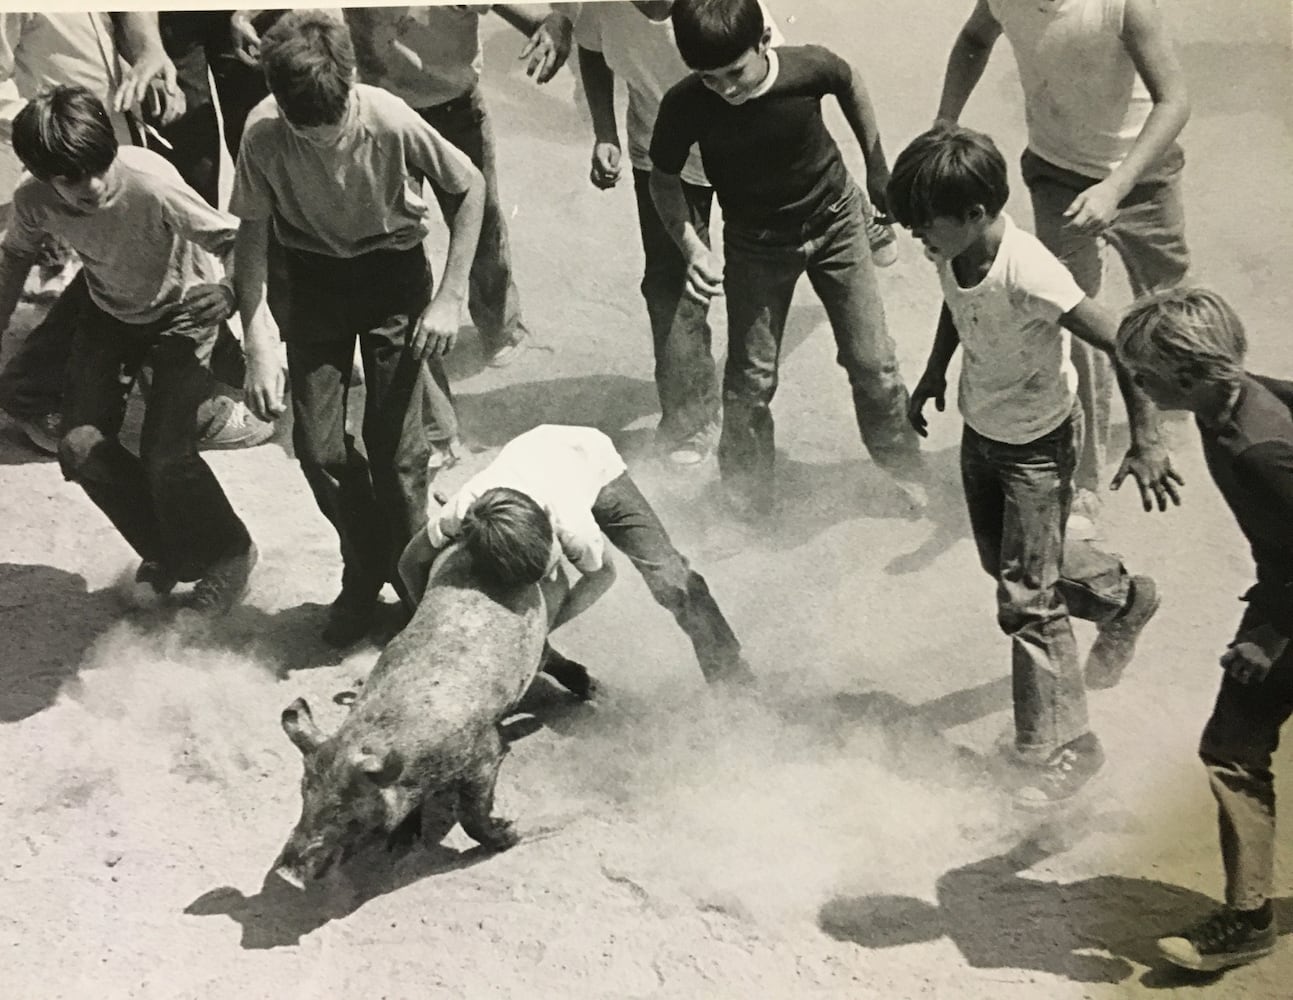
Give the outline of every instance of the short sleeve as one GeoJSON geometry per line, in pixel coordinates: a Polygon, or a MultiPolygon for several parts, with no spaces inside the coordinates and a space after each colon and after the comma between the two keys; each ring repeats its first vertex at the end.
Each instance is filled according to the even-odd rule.
{"type": "Polygon", "coordinates": [[[681,173],[698,138],[692,120],[692,93],[696,78],[689,76],[671,88],[662,99],[652,136],[649,154],[651,163],[663,173],[676,175],[681,173]]]}
{"type": "Polygon", "coordinates": [[[274,192],[265,173],[262,160],[264,144],[258,140],[258,124],[263,129],[270,126],[269,120],[262,119],[263,125],[259,122],[250,123],[242,138],[229,203],[229,212],[240,219],[251,221],[267,220],[273,216],[274,192]]]}
{"type": "Polygon", "coordinates": [[[413,173],[427,180],[437,189],[449,194],[462,194],[470,187],[477,171],[468,156],[442,136],[405,104],[399,114],[406,167],[413,173]]]}
{"type": "Polygon", "coordinates": [[[1071,311],[1087,297],[1066,266],[1039,242],[1033,238],[1028,245],[1028,252],[1021,254],[1016,258],[1014,270],[1014,284],[1032,300],[1042,305],[1047,313],[1057,318],[1071,311]]]}
{"type": "Polygon", "coordinates": [[[34,188],[38,181],[28,179],[19,185],[14,194],[12,217],[2,243],[5,253],[20,258],[32,258],[38,253],[44,241],[46,233],[39,220],[39,210],[37,205],[39,194],[34,188]]]}
{"type": "Polygon", "coordinates": [[[853,71],[850,64],[830,50],[820,46],[803,46],[803,51],[809,56],[811,70],[811,79],[816,83],[820,93],[840,96],[847,93],[852,89],[853,71]]]}
{"type": "Polygon", "coordinates": [[[601,21],[594,4],[583,4],[574,20],[574,41],[579,47],[600,53],[603,49],[601,21]]]}
{"type": "Polygon", "coordinates": [[[212,254],[223,255],[236,237],[238,221],[235,217],[212,207],[187,185],[181,182],[167,183],[161,193],[166,213],[176,232],[186,239],[212,254]]]}

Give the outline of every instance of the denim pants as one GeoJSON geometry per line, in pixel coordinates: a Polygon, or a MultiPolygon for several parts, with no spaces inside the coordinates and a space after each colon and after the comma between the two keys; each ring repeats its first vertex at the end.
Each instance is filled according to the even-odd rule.
{"type": "Polygon", "coordinates": [[[414,355],[409,346],[415,324],[431,298],[432,280],[425,252],[420,245],[407,250],[377,251],[345,260],[285,249],[289,325],[285,331],[297,458],[319,506],[338,533],[343,563],[343,591],[355,600],[373,599],[388,579],[401,589],[395,567],[406,544],[426,523],[429,447],[424,418],[429,374],[448,392],[439,361],[428,364],[414,355]],[[356,339],[364,368],[363,455],[345,426],[356,339]]]}
{"type": "MultiPolygon", "coordinates": [[[[662,414],[658,432],[664,443],[683,442],[720,422],[720,401],[707,305],[684,295],[687,267],[684,256],[663,225],[650,193],[650,171],[634,169],[633,173],[640,232],[645,259],[644,272],[640,288],[646,304],[653,337],[654,375],[662,414]]],[[[701,239],[709,245],[709,224],[713,195],[710,187],[682,182],[682,187],[691,222],[701,239]]]]}
{"type": "Polygon", "coordinates": [[[200,580],[217,560],[247,550],[251,538],[198,449],[197,411],[210,386],[210,375],[199,359],[196,340],[169,334],[165,323],[127,324],[104,313],[87,295],[79,296],[64,396],[64,431],[58,457],[65,477],[81,486],[143,560],[157,562],[181,581],[200,580]],[[130,382],[138,375],[145,386],[145,411],[138,457],[126,449],[119,440],[130,382]]]}
{"type": "MultiPolygon", "coordinates": [[[[1102,234],[1083,234],[1069,225],[1063,213],[1079,194],[1099,181],[1053,165],[1030,151],[1024,152],[1020,166],[1032,200],[1036,236],[1066,265],[1087,297],[1096,298],[1102,286],[1104,245],[1112,246],[1122,260],[1135,296],[1179,284],[1189,269],[1189,256],[1185,238],[1184,209],[1180,180],[1183,156],[1178,147],[1170,154],[1164,172],[1156,179],[1138,184],[1121,204],[1113,225],[1102,234]]],[[[1072,338],[1072,358],[1078,373],[1078,394],[1087,415],[1088,428],[1075,479],[1077,488],[1102,491],[1115,379],[1111,357],[1078,338],[1072,338]]]]}
{"type": "Polygon", "coordinates": [[[1082,433],[1081,412],[1077,409],[1058,428],[1027,444],[1007,444],[987,438],[965,425],[961,448],[961,473],[972,529],[982,567],[997,583],[998,624],[1011,641],[1013,695],[1017,749],[1031,759],[1044,759],[1050,752],[1089,731],[1083,673],[1078,660],[1070,615],[1099,624],[1109,620],[1123,608],[1129,593],[1129,576],[1120,561],[1084,540],[1066,540],[1065,529],[1073,494],[1073,476],[1082,433]]]}
{"type": "Polygon", "coordinates": [[[701,576],[676,549],[654,511],[628,474],[623,473],[601,489],[591,510],[595,521],[613,545],[627,556],[642,576],[656,602],[669,611],[692,643],[703,674],[708,682],[721,679],[742,667],[740,645],[701,576]]]}
{"type": "MultiPolygon", "coordinates": [[[[438,105],[415,109],[438,133],[467,155],[485,177],[486,191],[480,234],[470,274],[468,308],[485,350],[491,353],[516,340],[523,329],[518,291],[513,280],[508,234],[500,203],[496,174],[494,138],[483,97],[477,87],[467,94],[438,105]]],[[[435,188],[442,210],[448,210],[450,197],[435,188]]]]}
{"type": "MultiPolygon", "coordinates": [[[[1271,770],[1272,756],[1278,746],[1281,727],[1293,714],[1293,650],[1278,659],[1263,682],[1242,684],[1225,674],[1212,714],[1204,730],[1199,749],[1218,808],[1220,842],[1226,878],[1226,903],[1245,910],[1258,907],[1272,896],[1276,832],[1274,780],[1271,770]]],[[[1263,623],[1262,616],[1249,607],[1238,630],[1240,634],[1263,623]]]]}
{"type": "Polygon", "coordinates": [[[785,323],[798,279],[805,273],[825,309],[837,344],[837,360],[848,375],[857,422],[864,443],[877,463],[899,466],[917,456],[919,442],[905,415],[909,395],[900,375],[893,342],[890,338],[865,229],[862,194],[854,185],[823,215],[793,234],[743,230],[729,223],[724,231],[725,281],[729,331],[729,345],[723,385],[724,418],[718,456],[721,476],[727,486],[765,510],[771,503],[774,489],[774,425],[770,404],[777,387],[779,358],[785,323]]]}

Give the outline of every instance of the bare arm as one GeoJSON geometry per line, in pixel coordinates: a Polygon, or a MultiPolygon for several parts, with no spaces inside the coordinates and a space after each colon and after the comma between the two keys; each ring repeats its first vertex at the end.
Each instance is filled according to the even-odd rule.
{"type": "Polygon", "coordinates": [[[235,246],[237,265],[233,273],[233,283],[244,333],[243,345],[246,358],[246,401],[252,412],[262,419],[272,419],[284,411],[284,378],[274,326],[270,316],[266,297],[268,220],[245,220],[240,224],[235,246]]]}
{"type": "Polygon", "coordinates": [[[565,14],[554,9],[550,4],[537,5],[493,4],[492,8],[501,18],[523,33],[529,40],[520,53],[519,59],[529,58],[527,73],[539,83],[546,83],[556,74],[568,58],[572,44],[572,22],[565,14]],[[536,6],[545,11],[544,16],[538,16],[530,10],[536,6]]]}
{"type": "Polygon", "coordinates": [[[568,595],[553,620],[551,629],[554,629],[584,612],[606,593],[615,581],[616,575],[615,565],[609,549],[604,553],[602,567],[591,573],[584,575],[572,586],[568,595]]]}
{"type": "Polygon", "coordinates": [[[614,74],[608,65],[602,52],[580,46],[578,50],[581,77],[594,131],[594,146],[591,159],[590,180],[599,189],[611,189],[619,181],[622,152],[614,105],[614,74]]]}
{"type": "Polygon", "coordinates": [[[483,214],[485,194],[485,181],[479,170],[470,164],[471,182],[463,193],[445,201],[445,214],[450,230],[446,261],[440,285],[431,301],[420,317],[413,333],[412,348],[416,354],[441,357],[448,353],[456,341],[464,305],[467,299],[470,269],[476,253],[483,214]]]}
{"type": "Polygon", "coordinates": [[[935,336],[925,370],[911,394],[908,406],[908,420],[920,436],[927,436],[928,424],[923,412],[924,405],[932,398],[937,410],[942,413],[945,408],[946,386],[946,372],[960,344],[959,333],[945,302],[941,309],[935,336]]]}
{"type": "Polygon", "coordinates": [[[992,14],[986,0],[977,0],[975,7],[960,32],[949,56],[936,120],[958,121],[966,103],[980,80],[992,51],[1002,31],[1001,26],[992,14]]]}
{"type": "Polygon", "coordinates": [[[650,178],[650,190],[653,203],[665,229],[679,247],[688,263],[685,291],[688,296],[704,303],[722,291],[722,269],[716,257],[700,236],[691,220],[680,176],[653,169],[650,178]]]}
{"type": "Polygon", "coordinates": [[[1156,500],[1159,510],[1165,510],[1169,499],[1178,506],[1181,500],[1175,485],[1183,482],[1173,469],[1170,456],[1162,439],[1158,421],[1158,411],[1133,381],[1114,351],[1117,327],[1114,316],[1087,296],[1072,310],[1060,317],[1060,323],[1074,335],[1107,353],[1113,362],[1120,391],[1127,411],[1131,437],[1131,445],[1111,485],[1115,491],[1129,474],[1136,479],[1146,512],[1152,510],[1156,500]]]}
{"type": "Polygon", "coordinates": [[[123,56],[130,66],[113,98],[113,105],[116,111],[125,111],[137,104],[142,104],[150,92],[154,95],[152,106],[146,107],[147,115],[166,125],[183,114],[185,109],[182,95],[178,86],[176,68],[165,51],[161,40],[156,12],[132,11],[112,13],[117,43],[123,56]]]}

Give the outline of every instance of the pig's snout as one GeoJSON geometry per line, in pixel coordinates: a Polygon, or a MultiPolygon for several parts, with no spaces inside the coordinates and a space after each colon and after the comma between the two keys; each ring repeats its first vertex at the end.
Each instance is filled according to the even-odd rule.
{"type": "Polygon", "coordinates": [[[284,881],[298,890],[304,890],[307,884],[321,878],[333,865],[341,852],[339,848],[329,846],[324,844],[302,845],[293,840],[286,845],[273,866],[273,872],[284,881]]]}

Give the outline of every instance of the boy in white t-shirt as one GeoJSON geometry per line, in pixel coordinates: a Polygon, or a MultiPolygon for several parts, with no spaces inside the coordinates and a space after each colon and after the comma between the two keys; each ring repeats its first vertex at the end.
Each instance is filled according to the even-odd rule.
{"type": "MultiPolygon", "coordinates": [[[[990,137],[955,126],[940,126],[916,138],[896,160],[888,190],[890,210],[923,244],[936,263],[945,300],[927,368],[911,397],[909,416],[919,435],[927,434],[923,406],[931,398],[943,410],[947,368],[959,344],[964,347],[958,403],[965,422],[961,451],[961,471],[971,523],[982,566],[998,583],[998,624],[1011,639],[1016,747],[1026,772],[1015,795],[1019,806],[1038,808],[1072,797],[1101,766],[1104,754],[1088,723],[1083,670],[1078,664],[1070,614],[1096,623],[1099,631],[1085,666],[1085,686],[1112,687],[1131,660],[1138,635],[1159,606],[1155,583],[1149,576],[1130,577],[1120,561],[1085,541],[1064,540],[1084,422],[1066,330],[1110,353],[1115,325],[1108,313],[1087,297],[1055,256],[1002,212],[1008,193],[1006,163],[990,137]]],[[[1159,441],[1154,410],[1119,371],[1132,431],[1132,444],[1112,484],[1115,490],[1129,473],[1137,479],[1146,511],[1178,500],[1169,456],[1159,441]]]]}
{"type": "MultiPolygon", "coordinates": [[[[553,620],[553,629],[589,608],[614,583],[615,569],[605,545],[606,538],[629,558],[641,574],[656,601],[671,612],[692,643],[706,681],[746,681],[751,677],[737,640],[701,576],[676,549],[653,509],[629,476],[623,460],[606,434],[588,426],[541,425],[509,441],[490,465],[466,483],[411,541],[401,557],[399,571],[410,599],[420,601],[435,554],[452,541],[461,540],[483,571],[505,584],[531,583],[558,571],[563,555],[581,575],[553,620]]],[[[578,694],[589,696],[586,671],[549,648],[544,669],[578,694]]]]}
{"type": "MultiPolygon", "coordinates": [[[[1176,141],[1190,114],[1185,77],[1163,24],[1157,0],[978,0],[950,53],[938,114],[939,120],[957,121],[1002,33],[1011,44],[1024,92],[1028,142],[1020,167],[1031,197],[1036,235],[1068,267],[1087,296],[1097,297],[1102,283],[1103,246],[1112,246],[1124,264],[1135,296],[1181,283],[1189,267],[1180,179],[1185,156],[1176,141]]],[[[1097,515],[1111,416],[1113,369],[1107,354],[1080,342],[1073,345],[1080,392],[1089,428],[1078,460],[1076,508],[1088,522],[1097,515]]]]}

